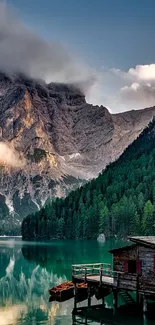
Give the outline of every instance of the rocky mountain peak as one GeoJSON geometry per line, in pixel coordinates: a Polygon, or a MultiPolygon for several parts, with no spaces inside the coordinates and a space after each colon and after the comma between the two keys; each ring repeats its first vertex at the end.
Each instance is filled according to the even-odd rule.
{"type": "Polygon", "coordinates": [[[86,102],[84,94],[78,85],[71,85],[54,83],[48,84],[40,80],[34,80],[21,75],[16,75],[8,76],[1,73],[0,76],[0,156],[0,192],[1,200],[5,209],[2,214],[3,219],[4,214],[8,214],[6,207],[18,215],[18,219],[39,208],[49,198],[65,196],[71,190],[80,185],[85,181],[97,176],[106,165],[117,158],[124,150],[140,133],[150,121],[155,113],[155,107],[143,110],[111,115],[105,107],[101,106],[94,106],[86,102]],[[3,155],[3,164],[1,158],[3,155]]]}

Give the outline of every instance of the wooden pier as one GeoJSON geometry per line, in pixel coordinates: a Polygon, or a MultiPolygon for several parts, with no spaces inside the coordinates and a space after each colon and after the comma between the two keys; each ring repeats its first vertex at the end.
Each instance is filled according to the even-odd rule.
{"type": "Polygon", "coordinates": [[[77,309],[77,302],[76,298],[77,286],[78,283],[87,283],[88,287],[88,309],[91,305],[91,298],[90,294],[92,287],[98,295],[99,291],[104,306],[104,299],[107,294],[113,293],[114,309],[117,309],[118,305],[118,294],[127,305],[132,305],[142,306],[143,313],[147,315],[148,309],[148,300],[155,300],[155,237],[147,237],[130,237],[132,244],[127,246],[112,250],[113,258],[113,267],[109,264],[102,263],[73,265],[72,268],[72,280],[74,284],[74,308],[77,309]],[[133,299],[132,292],[135,292],[136,299],[133,299]]]}

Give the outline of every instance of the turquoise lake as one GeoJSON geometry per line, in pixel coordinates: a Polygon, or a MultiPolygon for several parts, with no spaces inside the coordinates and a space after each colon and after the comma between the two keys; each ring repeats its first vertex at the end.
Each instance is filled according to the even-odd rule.
{"type": "MultiPolygon", "coordinates": [[[[53,241],[49,244],[45,243],[35,243],[23,242],[17,238],[0,238],[0,325],[74,325],[79,324],[77,319],[72,320],[73,298],[63,303],[55,302],[50,303],[49,298],[48,289],[55,285],[71,279],[71,265],[80,263],[95,263],[99,262],[112,263],[112,256],[108,251],[113,248],[122,244],[118,241],[108,241],[103,244],[93,241],[53,241]]],[[[124,317],[124,324],[130,324],[134,325],[143,323],[140,318],[130,321],[124,317]]],[[[112,307],[112,298],[110,295],[106,300],[107,307],[112,307]]],[[[97,322],[88,321],[83,324],[97,324],[97,322]]],[[[80,306],[86,305],[87,301],[80,303],[80,306]]],[[[93,304],[97,303],[97,299],[93,298],[93,304]]],[[[117,324],[114,320],[110,325],[117,324]]]]}

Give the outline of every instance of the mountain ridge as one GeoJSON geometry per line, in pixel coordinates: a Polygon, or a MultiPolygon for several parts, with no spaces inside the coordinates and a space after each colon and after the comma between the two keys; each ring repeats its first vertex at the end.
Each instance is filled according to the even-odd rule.
{"type": "Polygon", "coordinates": [[[32,240],[49,240],[54,238],[73,239],[96,239],[100,234],[104,234],[106,238],[112,237],[125,239],[131,235],[155,235],[155,119],[143,131],[139,136],[124,152],[116,161],[112,163],[95,179],[89,182],[80,188],[73,191],[64,199],[58,199],[49,203],[36,214],[27,216],[23,221],[22,226],[22,233],[23,239],[32,240]]]}
{"type": "Polygon", "coordinates": [[[129,144],[139,135],[152,119],[155,113],[155,107],[149,108],[143,110],[114,114],[110,114],[106,107],[88,104],[82,91],[75,85],[56,84],[56,83],[47,84],[43,81],[31,79],[21,75],[8,76],[0,73],[0,142],[6,145],[13,153],[22,166],[18,167],[10,165],[3,161],[0,166],[0,197],[3,204],[3,211],[0,213],[1,223],[7,222],[8,212],[8,208],[16,217],[12,219],[15,224],[20,223],[21,219],[28,214],[37,210],[49,199],[56,197],[63,197],[70,191],[81,185],[86,181],[97,176],[110,162],[116,160],[129,144]]]}

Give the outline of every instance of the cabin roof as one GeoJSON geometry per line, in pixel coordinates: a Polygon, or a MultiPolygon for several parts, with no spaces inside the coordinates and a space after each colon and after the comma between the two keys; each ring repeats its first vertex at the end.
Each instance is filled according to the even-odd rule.
{"type": "Polygon", "coordinates": [[[128,237],[130,241],[135,242],[137,244],[139,244],[155,248],[155,236],[136,236],[132,237],[128,237]]]}
{"type": "Polygon", "coordinates": [[[131,236],[127,238],[132,242],[134,242],[134,244],[131,243],[127,245],[119,247],[120,248],[116,248],[109,251],[109,252],[113,254],[119,251],[121,251],[125,249],[126,250],[130,249],[138,244],[153,248],[155,249],[155,236],[137,236],[131,237],[131,236]]]}
{"type": "Polygon", "coordinates": [[[132,244],[130,243],[129,245],[125,245],[111,250],[109,252],[113,254],[116,252],[124,250],[132,249],[131,248],[136,246],[136,244],[132,244]]]}

